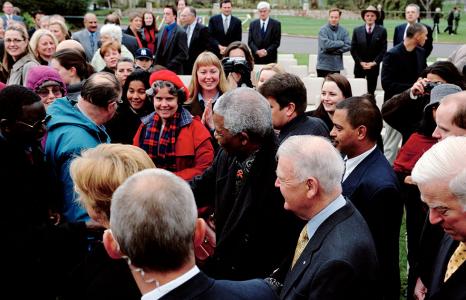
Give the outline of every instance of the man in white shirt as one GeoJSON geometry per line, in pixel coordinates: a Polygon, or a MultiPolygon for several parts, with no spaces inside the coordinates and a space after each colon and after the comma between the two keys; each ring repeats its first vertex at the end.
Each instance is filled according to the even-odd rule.
{"type": "Polygon", "coordinates": [[[380,264],[383,285],[381,290],[386,299],[399,299],[400,293],[400,281],[398,263],[399,232],[401,224],[401,218],[403,213],[397,178],[391,166],[380,150],[376,146],[378,138],[382,129],[382,119],[381,114],[371,96],[349,97],[337,104],[333,119],[334,127],[330,134],[333,139],[335,147],[345,156],[346,164],[346,170],[343,177],[343,195],[349,199],[363,215],[372,233],[375,243],[380,264]]]}
{"type": "Polygon", "coordinates": [[[104,234],[104,244],[110,256],[114,258],[126,258],[134,278],[142,294],[142,300],[173,299],[277,299],[276,295],[267,283],[258,279],[240,282],[222,281],[216,281],[206,276],[195,264],[194,247],[199,246],[204,240],[206,225],[203,220],[197,218],[197,210],[193,194],[189,186],[185,181],[168,171],[161,169],[149,169],[138,173],[127,179],[114,193],[111,204],[110,228],[104,234]]]}

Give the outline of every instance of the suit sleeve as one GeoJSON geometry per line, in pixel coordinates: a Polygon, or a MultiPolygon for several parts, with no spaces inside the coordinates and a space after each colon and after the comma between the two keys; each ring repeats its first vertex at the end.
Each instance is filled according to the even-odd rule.
{"type": "Polygon", "coordinates": [[[213,51],[209,31],[207,27],[203,27],[199,32],[199,44],[204,46],[205,44],[205,51],[213,51]]]}
{"type": "Polygon", "coordinates": [[[397,81],[398,72],[395,68],[399,62],[397,62],[397,55],[390,51],[386,53],[383,59],[383,65],[382,69],[381,80],[382,86],[385,91],[393,91],[394,94],[397,94],[411,87],[412,84],[397,81]]]}
{"type": "Polygon", "coordinates": [[[353,31],[351,43],[351,47],[350,52],[355,62],[355,64],[359,65],[362,60],[361,59],[359,55],[357,50],[358,48],[358,37],[357,39],[358,32],[358,28],[355,28],[353,31]]]}
{"type": "Polygon", "coordinates": [[[255,22],[251,22],[249,27],[248,34],[248,45],[251,50],[252,54],[254,55],[259,48],[256,45],[254,41],[254,30],[255,22]]]}
{"type": "Polygon", "coordinates": [[[425,53],[426,59],[430,55],[433,49],[433,32],[430,26],[423,24],[427,29],[428,31],[427,39],[423,47],[425,49],[425,53]]]}
{"type": "Polygon", "coordinates": [[[211,46],[217,51],[218,51],[218,47],[219,43],[215,38],[215,30],[216,30],[214,22],[215,18],[213,17],[209,19],[208,29],[210,37],[211,46]]]}
{"type": "Polygon", "coordinates": [[[215,202],[215,196],[216,176],[216,172],[218,164],[218,160],[222,157],[222,151],[221,149],[215,158],[213,164],[208,168],[200,175],[193,178],[189,183],[193,192],[196,201],[197,207],[209,206],[213,206],[215,202]]]}
{"type": "Polygon", "coordinates": [[[170,62],[168,62],[166,67],[169,69],[174,66],[176,67],[177,66],[182,65],[187,61],[188,57],[188,55],[187,36],[185,32],[181,30],[176,33],[179,35],[178,44],[177,42],[178,50],[174,53],[177,53],[172,59],[170,62]]]}
{"type": "Polygon", "coordinates": [[[281,39],[281,23],[277,21],[278,22],[274,22],[275,26],[272,27],[271,37],[271,42],[267,48],[266,47],[266,51],[270,53],[275,52],[276,52],[280,45],[281,39]]]}
{"type": "MultiPolygon", "coordinates": [[[[241,41],[242,39],[242,24],[240,20],[238,18],[236,24],[236,25],[232,34],[233,40],[237,41],[241,41]]],[[[226,46],[228,46],[227,44],[226,46]]]]}
{"type": "Polygon", "coordinates": [[[400,30],[400,26],[396,26],[394,31],[393,42],[393,46],[395,46],[401,42],[398,39],[399,32],[400,30]]]}
{"type": "Polygon", "coordinates": [[[382,61],[385,54],[387,50],[387,32],[385,28],[381,27],[383,29],[382,33],[381,38],[382,45],[381,50],[375,58],[374,61],[378,64],[380,64],[382,61]]]}

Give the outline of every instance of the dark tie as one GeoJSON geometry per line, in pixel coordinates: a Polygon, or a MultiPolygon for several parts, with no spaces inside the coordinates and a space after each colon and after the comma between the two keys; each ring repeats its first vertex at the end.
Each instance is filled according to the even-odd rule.
{"type": "Polygon", "coordinates": [[[261,32],[262,38],[264,38],[266,33],[265,22],[262,22],[261,32]]]}
{"type": "Polygon", "coordinates": [[[166,29],[165,28],[162,36],[160,47],[162,48],[160,48],[162,52],[160,53],[163,53],[164,48],[165,50],[166,41],[167,43],[168,34],[168,30],[166,29]]]}
{"type": "Polygon", "coordinates": [[[367,33],[370,34],[372,33],[372,27],[368,27],[368,29],[367,33]]]}

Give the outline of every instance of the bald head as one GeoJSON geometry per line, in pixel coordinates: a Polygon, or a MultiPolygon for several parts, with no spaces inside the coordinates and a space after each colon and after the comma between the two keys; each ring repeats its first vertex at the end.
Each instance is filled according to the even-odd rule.
{"type": "Polygon", "coordinates": [[[84,54],[85,52],[84,47],[79,42],[75,40],[69,39],[70,40],[65,40],[59,43],[56,49],[56,53],[57,52],[63,49],[74,49],[82,51],[84,54]]]}
{"type": "Polygon", "coordinates": [[[98,27],[97,18],[95,14],[91,13],[88,13],[84,15],[84,25],[89,32],[96,32],[98,27]]]}
{"type": "Polygon", "coordinates": [[[466,136],[466,91],[461,92],[449,95],[444,98],[439,106],[436,111],[435,118],[437,126],[433,133],[433,137],[442,140],[449,136],[466,136]]]}

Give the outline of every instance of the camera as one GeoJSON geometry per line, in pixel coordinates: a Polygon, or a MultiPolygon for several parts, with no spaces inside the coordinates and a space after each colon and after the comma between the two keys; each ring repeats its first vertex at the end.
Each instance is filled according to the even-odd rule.
{"type": "Polygon", "coordinates": [[[225,72],[226,77],[227,76],[232,72],[238,73],[242,75],[246,73],[247,72],[251,72],[248,63],[245,58],[239,57],[227,57],[222,60],[222,64],[225,72]]]}
{"type": "Polygon", "coordinates": [[[424,87],[424,93],[429,94],[432,90],[435,87],[440,84],[442,83],[439,82],[428,82],[424,85],[423,89],[424,87]]]}

